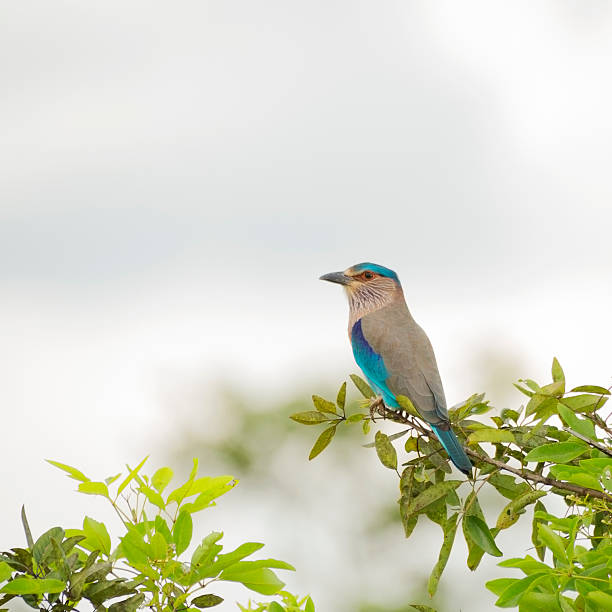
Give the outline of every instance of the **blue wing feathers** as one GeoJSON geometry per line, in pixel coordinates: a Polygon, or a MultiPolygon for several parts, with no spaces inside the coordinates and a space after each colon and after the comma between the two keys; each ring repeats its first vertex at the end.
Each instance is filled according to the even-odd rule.
{"type": "Polygon", "coordinates": [[[358,320],[354,325],[351,332],[351,342],[355,360],[376,392],[382,395],[385,402],[389,407],[400,408],[393,394],[387,386],[386,381],[389,375],[382,356],[374,351],[364,336],[361,325],[361,320],[358,320]]]}
{"type": "MultiPolygon", "coordinates": [[[[374,350],[364,336],[360,319],[354,325],[351,331],[351,343],[355,360],[368,380],[374,391],[382,395],[384,401],[387,406],[393,408],[401,408],[386,383],[389,376],[383,357],[374,350]]],[[[457,437],[451,429],[443,429],[432,424],[433,430],[452,461],[458,469],[467,474],[471,474],[472,465],[457,437]]]]}

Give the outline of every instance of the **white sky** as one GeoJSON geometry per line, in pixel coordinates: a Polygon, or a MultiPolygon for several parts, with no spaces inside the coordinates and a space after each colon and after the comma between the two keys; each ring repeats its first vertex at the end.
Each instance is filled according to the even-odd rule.
{"type": "Polygon", "coordinates": [[[124,3],[36,2],[21,0],[0,6],[0,312],[4,464],[29,444],[28,457],[5,476],[0,542],[15,536],[20,503],[26,501],[39,521],[81,516],[81,508],[53,509],[45,495],[64,481],[51,477],[42,459],[50,457],[103,471],[138,458],[148,438],[168,424],[160,390],[196,375],[209,382],[223,378],[281,397],[294,385],[341,380],[353,367],[345,335],[346,307],[340,292],[315,280],[320,274],[370,259],[399,272],[412,310],[432,338],[450,402],[485,389],[501,402],[520,401],[508,384],[519,376],[546,378],[553,354],[559,357],[573,383],[610,384],[611,261],[612,9],[607,2],[243,2],[124,3]],[[503,367],[505,388],[498,387],[497,367],[503,367]]]}

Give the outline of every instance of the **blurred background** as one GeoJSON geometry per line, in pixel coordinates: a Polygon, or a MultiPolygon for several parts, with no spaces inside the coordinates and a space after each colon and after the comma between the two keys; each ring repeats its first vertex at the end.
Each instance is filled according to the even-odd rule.
{"type": "MultiPolygon", "coordinates": [[[[308,405],[310,394],[333,394],[354,367],[346,335],[347,307],[341,290],[316,278],[364,260],[387,265],[400,273],[409,307],[432,339],[450,405],[483,390],[499,409],[522,402],[510,383],[521,376],[547,381],[553,355],[560,359],[570,384],[610,384],[612,133],[612,6],[605,1],[491,2],[260,1],[106,2],[5,1],[0,8],[0,61],[3,89],[0,101],[0,388],[3,475],[0,549],[23,544],[18,509],[25,502],[35,534],[55,524],[78,526],[84,514],[105,519],[106,508],[97,499],[70,493],[75,484],[44,462],[45,457],[71,464],[100,479],[150,454],[149,472],[166,463],[187,472],[193,456],[200,456],[202,474],[231,473],[242,479],[239,487],[199,518],[200,535],[221,528],[228,544],[263,540],[267,555],[291,561],[299,571],[285,578],[291,591],[310,593],[321,611],[401,611],[410,600],[425,602],[424,585],[442,544],[439,527],[422,522],[408,541],[397,518],[397,478],[376,460],[359,431],[341,438],[311,464],[306,459],[317,431],[290,422],[286,415],[308,405]]],[[[474,575],[465,568],[465,549],[457,548],[433,604],[443,610],[490,610],[495,599],[481,585],[502,572],[489,556],[474,575]]],[[[499,537],[504,554],[525,554],[524,542],[499,537]]],[[[504,500],[492,499],[485,512],[493,521],[504,500]]],[[[245,602],[249,592],[229,589],[219,594],[245,602]]]]}

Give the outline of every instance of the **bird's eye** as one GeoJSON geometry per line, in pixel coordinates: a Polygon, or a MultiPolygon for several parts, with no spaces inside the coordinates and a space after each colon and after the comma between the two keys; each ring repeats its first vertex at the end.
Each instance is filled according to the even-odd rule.
{"type": "Polygon", "coordinates": [[[372,272],[368,271],[367,270],[364,274],[364,277],[367,279],[372,279],[374,275],[373,274],[372,272]]]}

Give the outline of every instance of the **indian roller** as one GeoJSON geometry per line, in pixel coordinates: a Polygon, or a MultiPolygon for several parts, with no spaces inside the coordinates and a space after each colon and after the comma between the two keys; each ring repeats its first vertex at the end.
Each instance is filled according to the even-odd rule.
{"type": "Polygon", "coordinates": [[[401,284],[395,272],[383,266],[367,262],[354,265],[343,272],[335,272],[323,275],[319,279],[339,284],[345,288],[349,303],[349,319],[348,332],[355,360],[375,392],[381,396],[384,403],[390,409],[401,409],[395,396],[402,395],[410,399],[423,419],[429,424],[456,467],[467,475],[471,474],[472,465],[458,439],[450,427],[444,392],[432,346],[426,334],[413,318],[406,304],[401,284]]]}

